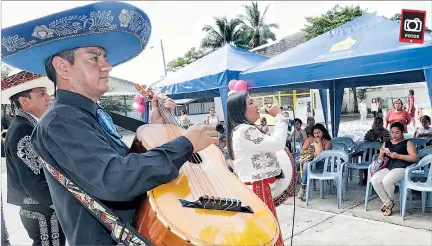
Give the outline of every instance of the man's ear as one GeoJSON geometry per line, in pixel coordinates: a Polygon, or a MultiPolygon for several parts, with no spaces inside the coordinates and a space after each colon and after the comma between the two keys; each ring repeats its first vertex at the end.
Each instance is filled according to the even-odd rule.
{"type": "Polygon", "coordinates": [[[18,98],[18,100],[21,106],[24,106],[28,104],[28,100],[29,98],[21,96],[18,98]]]}
{"type": "Polygon", "coordinates": [[[58,56],[57,56],[53,58],[52,63],[55,70],[57,74],[61,77],[66,80],[68,80],[70,76],[69,74],[70,70],[70,63],[66,60],[58,56]]]}

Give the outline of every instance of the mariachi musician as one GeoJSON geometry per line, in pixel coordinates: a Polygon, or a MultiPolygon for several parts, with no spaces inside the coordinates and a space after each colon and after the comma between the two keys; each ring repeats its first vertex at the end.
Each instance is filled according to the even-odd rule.
{"type": "MultiPolygon", "coordinates": [[[[57,88],[56,98],[35,129],[31,141],[38,154],[50,165],[65,173],[80,187],[117,214],[121,220],[130,223],[138,206],[137,199],[148,191],[177,177],[181,167],[192,154],[218,141],[218,135],[213,126],[195,125],[191,127],[181,136],[161,146],[152,149],[142,154],[129,153],[129,148],[124,144],[116,130],[109,114],[96,103],[108,89],[109,73],[113,66],[123,63],[139,55],[147,45],[151,30],[151,24],[146,14],[140,9],[130,4],[119,2],[99,2],[51,15],[1,30],[3,39],[19,37],[22,42],[18,45],[12,47],[2,46],[2,58],[4,62],[21,69],[47,75],[57,88]]],[[[52,176],[46,175],[59,219],[70,245],[111,245],[115,244],[109,231],[82,206],[69,191],[52,176]]],[[[164,123],[157,109],[158,97],[153,97],[150,123],[164,123]]],[[[171,110],[175,108],[173,99],[166,99],[163,107],[171,110]]]]}
{"type": "Polygon", "coordinates": [[[35,151],[30,142],[30,138],[33,130],[43,114],[48,108],[50,101],[50,96],[54,91],[52,83],[44,76],[24,71],[22,71],[2,80],[2,103],[6,103],[10,98],[11,110],[16,115],[8,129],[5,141],[5,145],[7,173],[7,202],[21,207],[20,212],[21,220],[29,236],[33,241],[33,245],[65,245],[65,237],[59,224],[53,205],[47,181],[42,168],[42,160],[35,151]]]}
{"type": "MultiPolygon", "coordinates": [[[[287,136],[288,118],[281,114],[280,107],[276,106],[271,106],[267,111],[269,115],[275,117],[275,134],[269,135],[264,132],[253,123],[259,119],[260,115],[258,106],[253,100],[247,92],[242,91],[231,94],[227,102],[227,123],[228,151],[229,157],[233,160],[234,170],[239,179],[257,195],[267,206],[277,219],[276,206],[278,205],[294,194],[296,182],[295,164],[292,155],[285,150],[285,144],[287,136]],[[284,175],[287,176],[289,186],[282,190],[282,194],[278,194],[277,203],[274,199],[272,194],[278,184],[278,179],[284,175]],[[286,163],[288,173],[283,174],[283,167],[286,163]]],[[[279,246],[284,244],[281,233],[275,245],[279,246]]]]}

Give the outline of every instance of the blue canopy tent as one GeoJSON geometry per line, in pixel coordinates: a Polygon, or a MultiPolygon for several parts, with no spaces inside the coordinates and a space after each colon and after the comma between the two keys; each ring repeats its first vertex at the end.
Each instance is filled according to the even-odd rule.
{"type": "MultiPolygon", "coordinates": [[[[339,126],[344,88],[352,87],[386,85],[400,83],[410,83],[427,81],[429,95],[432,102],[432,44],[430,34],[425,34],[424,44],[416,44],[399,42],[399,23],[373,14],[366,14],[357,18],[266,61],[259,65],[240,74],[240,79],[247,80],[255,92],[267,92],[291,88],[329,89],[330,99],[333,136],[337,136],[339,126]]],[[[326,99],[326,94],[321,91],[321,100],[326,99]]],[[[324,109],[327,102],[323,102],[324,109]]]]}
{"type": "Polygon", "coordinates": [[[229,44],[222,47],[206,56],[167,76],[155,85],[161,92],[174,99],[219,97],[221,97],[222,104],[224,111],[226,117],[226,104],[228,97],[228,82],[233,79],[238,79],[240,72],[257,65],[268,59],[267,57],[244,50],[229,44]]]}

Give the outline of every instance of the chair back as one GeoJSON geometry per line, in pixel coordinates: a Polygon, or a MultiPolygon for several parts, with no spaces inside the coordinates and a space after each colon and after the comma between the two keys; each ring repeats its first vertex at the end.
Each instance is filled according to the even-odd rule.
{"type": "Polygon", "coordinates": [[[416,170],[417,168],[421,168],[423,167],[425,172],[428,172],[427,179],[425,183],[430,185],[432,188],[432,172],[430,168],[432,164],[432,154],[429,154],[425,156],[415,165],[416,170]]]}
{"type": "Polygon", "coordinates": [[[421,149],[418,153],[418,158],[421,159],[425,156],[431,154],[432,154],[432,146],[428,146],[428,147],[421,149]]]}
{"type": "Polygon", "coordinates": [[[425,148],[428,141],[429,140],[418,138],[409,138],[408,140],[412,142],[415,146],[417,151],[421,150],[421,149],[425,148]]]}
{"type": "Polygon", "coordinates": [[[348,137],[336,137],[331,140],[333,146],[333,144],[341,143],[345,144],[348,148],[349,149],[354,147],[355,145],[353,139],[352,139],[348,137]]]}
{"type": "Polygon", "coordinates": [[[344,143],[340,142],[341,143],[336,143],[332,144],[332,149],[335,150],[341,150],[345,152],[349,151],[348,150],[348,146],[344,143]]]}
{"type": "Polygon", "coordinates": [[[361,161],[363,162],[367,162],[371,163],[374,155],[379,153],[382,143],[378,142],[364,142],[357,146],[356,151],[363,151],[361,161]]]}
{"type": "Polygon", "coordinates": [[[348,163],[349,157],[347,153],[343,151],[339,150],[325,150],[320,153],[313,162],[317,162],[324,161],[323,174],[324,175],[327,173],[334,173],[341,172],[343,171],[343,167],[348,163]]]}

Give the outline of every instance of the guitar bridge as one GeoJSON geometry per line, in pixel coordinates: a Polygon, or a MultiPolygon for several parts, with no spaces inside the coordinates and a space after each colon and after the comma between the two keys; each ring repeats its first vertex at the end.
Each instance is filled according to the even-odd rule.
{"type": "Polygon", "coordinates": [[[247,213],[254,213],[250,206],[242,206],[241,201],[237,199],[227,198],[223,198],[205,195],[200,197],[197,201],[188,201],[183,199],[179,199],[183,207],[194,208],[207,209],[212,210],[231,211],[247,213]]]}

